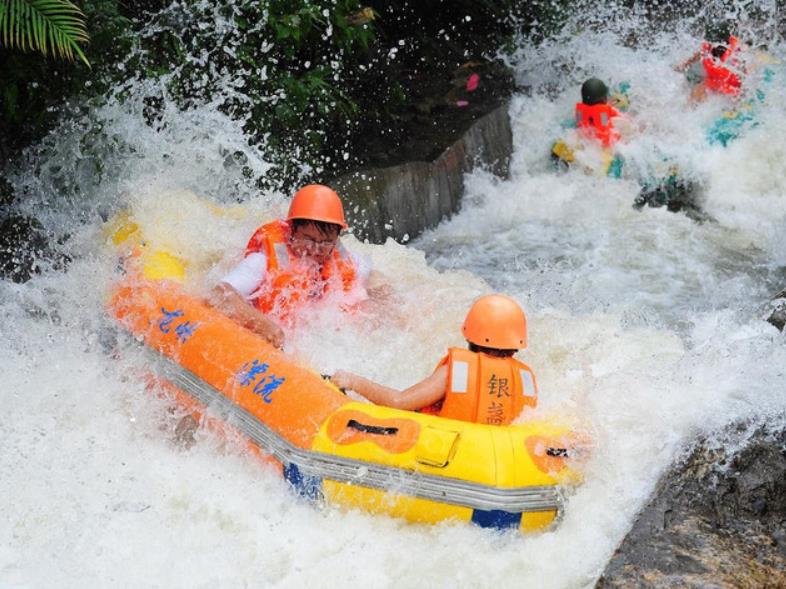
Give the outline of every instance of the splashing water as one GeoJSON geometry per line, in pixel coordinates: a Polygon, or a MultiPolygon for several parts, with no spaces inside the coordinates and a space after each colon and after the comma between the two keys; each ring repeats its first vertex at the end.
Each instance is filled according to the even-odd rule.
{"type": "MultiPolygon", "coordinates": [[[[528,539],[449,523],[431,527],[301,503],[275,474],[260,468],[235,446],[198,431],[198,443],[187,453],[170,444],[173,417],[161,402],[147,394],[137,372],[143,363],[131,348],[115,359],[102,352],[103,298],[112,279],[112,256],[101,234],[102,220],[120,208],[129,207],[147,237],[191,261],[190,288],[207,290],[236,259],[255,226],[283,211],[284,195],[270,192],[257,199],[241,167],[265,174],[264,146],[250,148],[239,125],[207,103],[185,112],[165,104],[157,127],[144,124],[142,91],[124,102],[112,100],[39,149],[15,183],[34,188],[24,207],[57,233],[71,235],[65,247],[74,260],[66,273],[45,272],[24,286],[1,282],[3,411],[0,417],[0,496],[8,498],[0,520],[0,584],[8,586],[348,586],[591,587],[663,471],[691,439],[740,418],[783,423],[786,352],[781,334],[762,320],[768,297],[781,288],[786,250],[779,238],[786,210],[786,174],[783,75],[777,76],[758,125],[725,149],[707,146],[704,130],[724,107],[718,99],[690,109],[684,79],[670,68],[695,49],[698,39],[682,32],[652,34],[642,49],[622,42],[643,25],[616,23],[601,32],[582,32],[536,47],[524,43],[513,62],[519,81],[532,89],[511,104],[516,149],[510,181],[500,181],[480,171],[468,177],[464,210],[408,247],[392,243],[374,247],[346,237],[348,247],[367,256],[395,290],[385,314],[347,318],[317,314],[288,343],[294,354],[323,371],[348,368],[399,387],[426,376],[448,345],[462,345],[458,325],[473,298],[492,289],[509,293],[523,303],[530,319],[530,349],[521,355],[540,377],[542,414],[576,414],[592,426],[595,447],[584,484],[568,500],[565,518],[558,529],[528,539]],[[582,79],[590,75],[631,83],[632,112],[640,131],[620,148],[629,162],[644,161],[660,150],[700,184],[704,208],[716,221],[699,224],[661,209],[632,210],[636,178],[618,180],[551,171],[546,154],[572,111],[582,79]],[[73,140],[96,128],[88,153],[73,140]],[[65,187],[75,196],[65,203],[54,198],[65,187]]],[[[783,46],[770,45],[770,53],[782,58],[783,46]]]]}

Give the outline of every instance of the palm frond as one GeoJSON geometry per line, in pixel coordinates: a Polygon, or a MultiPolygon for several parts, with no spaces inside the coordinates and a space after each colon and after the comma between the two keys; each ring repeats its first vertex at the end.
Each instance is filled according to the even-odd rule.
{"type": "Polygon", "coordinates": [[[0,44],[25,51],[36,50],[46,56],[51,53],[55,57],[72,61],[77,57],[91,67],[79,44],[89,43],[83,12],[69,0],[0,0],[0,44]]]}

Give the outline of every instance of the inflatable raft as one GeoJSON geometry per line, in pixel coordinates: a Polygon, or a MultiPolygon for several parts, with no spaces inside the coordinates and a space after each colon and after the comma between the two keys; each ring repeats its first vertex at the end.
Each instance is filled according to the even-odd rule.
{"type": "Polygon", "coordinates": [[[187,266],[176,254],[150,243],[128,213],[122,213],[106,226],[106,241],[117,249],[123,277],[113,290],[107,308],[120,327],[147,351],[150,382],[161,388],[199,424],[228,437],[245,440],[250,451],[264,462],[273,465],[298,493],[310,499],[403,517],[416,522],[436,522],[449,519],[468,520],[482,527],[517,528],[525,533],[545,529],[558,520],[562,507],[562,485],[576,485],[580,479],[575,467],[583,451],[583,439],[559,424],[541,421],[505,427],[469,423],[353,401],[320,375],[298,365],[258,335],[242,327],[203,302],[187,294],[182,287],[187,266]]]}
{"type": "Polygon", "coordinates": [[[257,335],[243,328],[208,305],[185,294],[179,284],[165,280],[127,279],[116,288],[107,308],[120,325],[151,354],[150,369],[171,384],[178,402],[200,419],[207,419],[244,436],[255,451],[277,467],[285,479],[305,497],[426,522],[454,519],[470,521],[483,527],[517,528],[524,532],[542,530],[556,521],[562,506],[560,484],[576,484],[578,476],[569,463],[577,439],[566,428],[541,421],[506,427],[474,424],[352,401],[322,377],[297,365],[257,335]]]}

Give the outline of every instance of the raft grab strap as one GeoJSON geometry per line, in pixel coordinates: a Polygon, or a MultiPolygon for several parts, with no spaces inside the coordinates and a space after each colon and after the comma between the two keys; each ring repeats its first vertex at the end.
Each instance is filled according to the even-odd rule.
{"type": "Polygon", "coordinates": [[[400,429],[396,427],[375,426],[361,423],[354,419],[350,419],[347,424],[347,427],[361,432],[379,435],[395,435],[400,429]]]}
{"type": "Polygon", "coordinates": [[[239,430],[266,453],[285,464],[296,464],[302,473],[341,483],[352,484],[480,510],[499,510],[514,513],[555,511],[561,516],[563,497],[557,486],[534,486],[511,488],[499,488],[454,478],[407,470],[349,458],[340,457],[297,447],[282,437],[246,410],[233,402],[218,390],[163,354],[141,343],[156,364],[161,375],[219,415],[239,430]]]}

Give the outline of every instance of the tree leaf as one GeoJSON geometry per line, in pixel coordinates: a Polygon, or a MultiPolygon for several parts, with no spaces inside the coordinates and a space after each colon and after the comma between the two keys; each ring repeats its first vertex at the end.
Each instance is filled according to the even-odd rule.
{"type": "Polygon", "coordinates": [[[45,56],[51,51],[54,56],[73,61],[75,55],[90,68],[90,64],[79,45],[89,42],[84,15],[78,7],[68,0],[0,0],[0,41],[3,45],[25,51],[30,49],[38,51],[45,56]]]}

